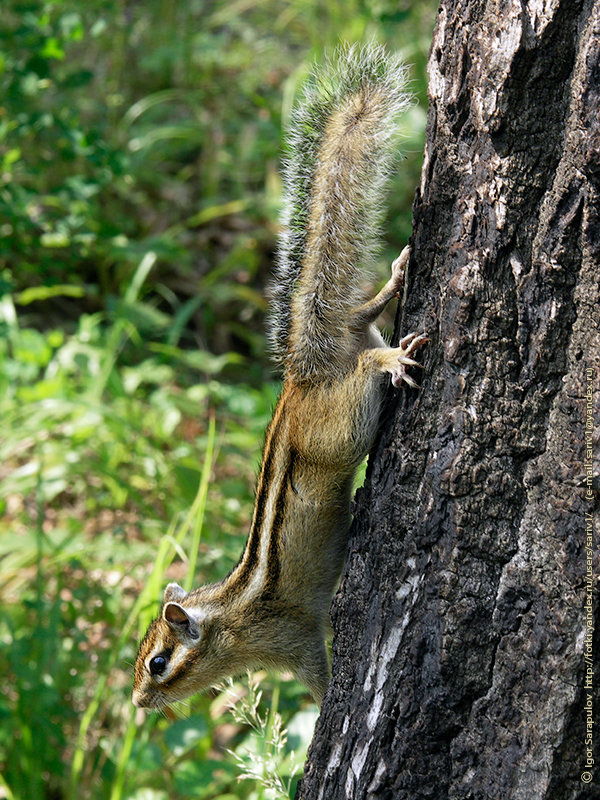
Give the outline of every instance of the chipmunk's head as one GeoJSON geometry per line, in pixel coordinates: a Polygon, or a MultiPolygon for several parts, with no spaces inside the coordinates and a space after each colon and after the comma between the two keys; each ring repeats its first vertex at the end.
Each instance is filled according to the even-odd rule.
{"type": "Polygon", "coordinates": [[[199,592],[188,594],[178,584],[170,583],[164,592],[164,601],[160,616],[152,622],[140,644],[135,666],[132,702],[136,707],[161,708],[177,700],[183,699],[216,683],[230,672],[233,638],[210,603],[210,595],[204,599],[199,592]]]}

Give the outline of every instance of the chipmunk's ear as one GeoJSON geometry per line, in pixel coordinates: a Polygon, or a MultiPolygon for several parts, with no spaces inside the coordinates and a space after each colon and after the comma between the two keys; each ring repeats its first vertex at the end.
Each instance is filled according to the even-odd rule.
{"type": "Polygon", "coordinates": [[[186,592],[179,584],[172,582],[167,585],[165,589],[164,596],[164,602],[166,603],[170,601],[180,602],[184,596],[185,598],[186,592]]]}
{"type": "Polygon", "coordinates": [[[163,618],[178,636],[187,638],[198,639],[200,634],[197,623],[193,616],[184,608],[179,603],[170,601],[165,604],[163,608],[163,618]]]}

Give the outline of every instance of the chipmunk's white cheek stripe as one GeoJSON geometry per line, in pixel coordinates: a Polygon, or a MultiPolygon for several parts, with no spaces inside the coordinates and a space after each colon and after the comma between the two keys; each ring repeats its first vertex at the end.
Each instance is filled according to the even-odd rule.
{"type": "Polygon", "coordinates": [[[151,676],[150,664],[153,658],[159,655],[163,655],[166,651],[172,648],[172,651],[168,658],[166,667],[163,673],[152,676],[152,680],[159,684],[168,681],[186,659],[190,651],[193,647],[197,647],[202,639],[202,624],[211,616],[212,606],[207,609],[202,609],[185,608],[198,626],[200,635],[193,643],[188,646],[182,642],[173,647],[173,643],[172,639],[165,639],[161,638],[145,661],[146,672],[151,676]]]}
{"type": "Polygon", "coordinates": [[[169,659],[167,667],[161,678],[165,681],[169,679],[176,671],[179,666],[185,659],[188,653],[188,648],[181,645],[174,649],[174,651],[169,659]]]}

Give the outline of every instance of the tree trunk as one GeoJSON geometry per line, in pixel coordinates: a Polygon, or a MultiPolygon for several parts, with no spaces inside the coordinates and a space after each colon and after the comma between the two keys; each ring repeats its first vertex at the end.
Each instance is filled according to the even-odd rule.
{"type": "Polygon", "coordinates": [[[600,0],[442,0],[429,61],[430,103],[425,160],[414,207],[413,253],[401,328],[429,332],[420,391],[395,394],[359,498],[344,577],[332,611],[335,632],[333,674],[297,797],[301,800],[390,799],[580,800],[600,797],[599,641],[591,613],[597,611],[597,551],[593,551],[592,525],[597,523],[597,471],[592,475],[592,451],[597,457],[597,405],[600,371],[600,0]]]}

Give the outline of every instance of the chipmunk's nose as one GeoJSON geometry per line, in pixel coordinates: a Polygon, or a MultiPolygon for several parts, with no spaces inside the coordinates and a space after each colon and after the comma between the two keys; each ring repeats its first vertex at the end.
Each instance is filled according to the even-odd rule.
{"type": "Polygon", "coordinates": [[[138,689],[134,689],[132,693],[132,702],[135,707],[140,708],[146,707],[146,703],[144,702],[144,698],[142,693],[138,689]]]}

